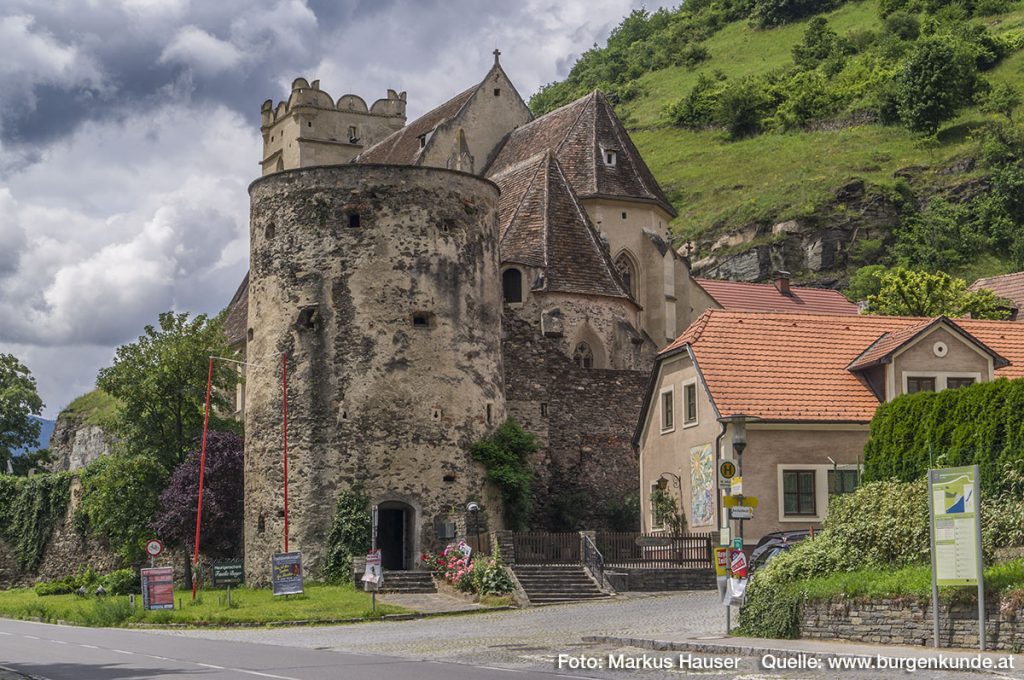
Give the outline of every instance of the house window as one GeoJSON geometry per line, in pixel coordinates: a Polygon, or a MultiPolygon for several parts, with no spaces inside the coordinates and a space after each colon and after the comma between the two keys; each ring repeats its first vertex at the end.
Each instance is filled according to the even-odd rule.
{"type": "Polygon", "coordinates": [[[576,347],[573,354],[573,360],[580,368],[589,369],[593,368],[594,364],[594,356],[591,347],[585,342],[579,342],[576,347]]]}
{"type": "Polygon", "coordinates": [[[836,469],[832,470],[828,470],[828,489],[829,495],[837,495],[849,493],[855,490],[859,483],[859,471],[855,469],[836,469]]]}
{"type": "Polygon", "coordinates": [[[499,88],[494,88],[493,93],[495,97],[499,97],[501,93],[501,89],[499,88]]]}
{"type": "Polygon", "coordinates": [[[935,377],[907,377],[907,394],[914,394],[920,392],[932,392],[936,391],[935,382],[935,377]]]}
{"type": "Polygon", "coordinates": [[[948,389],[958,389],[964,387],[968,387],[974,384],[975,379],[971,377],[948,377],[946,382],[948,389]]]}
{"type": "Polygon", "coordinates": [[[670,389],[661,392],[661,429],[663,433],[674,430],[674,418],[673,391],[670,389]]]}
{"type": "Polygon", "coordinates": [[[691,382],[683,385],[683,400],[684,426],[691,426],[697,424],[697,387],[695,382],[691,382]]]}
{"type": "Polygon", "coordinates": [[[650,495],[652,511],[652,529],[663,529],[666,523],[666,519],[663,504],[656,502],[657,496],[666,493],[667,489],[667,480],[662,479],[657,482],[651,484],[651,491],[650,495]]]}
{"type": "Polygon", "coordinates": [[[609,149],[603,149],[603,157],[605,165],[611,167],[615,166],[617,162],[617,151],[609,149]]]}
{"type": "Polygon", "coordinates": [[[626,289],[634,298],[637,296],[634,284],[636,278],[635,271],[631,258],[625,253],[621,253],[616,259],[614,264],[619,275],[626,289]]]}
{"type": "Polygon", "coordinates": [[[502,284],[504,303],[520,303],[523,301],[522,288],[522,272],[514,268],[508,268],[502,274],[502,284]]]}
{"type": "Polygon", "coordinates": [[[784,513],[787,517],[791,515],[816,516],[815,470],[784,470],[783,477],[784,513]]]}

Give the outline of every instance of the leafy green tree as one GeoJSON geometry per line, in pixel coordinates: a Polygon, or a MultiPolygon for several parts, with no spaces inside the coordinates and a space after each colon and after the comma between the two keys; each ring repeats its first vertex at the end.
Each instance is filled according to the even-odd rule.
{"type": "Polygon", "coordinates": [[[1006,302],[998,298],[989,290],[969,291],[965,281],[941,272],[916,271],[897,267],[881,275],[879,292],[868,297],[870,312],[879,315],[931,317],[943,315],[956,318],[968,316],[985,319],[1006,319],[1008,315],[1006,302]]]}
{"type": "Polygon", "coordinates": [[[668,116],[675,125],[692,128],[702,128],[714,124],[719,92],[721,88],[720,79],[711,77],[704,73],[700,73],[695,84],[689,93],[670,106],[667,111],[668,116]]]}
{"type": "Polygon", "coordinates": [[[904,216],[892,253],[897,262],[904,267],[946,271],[955,270],[972,260],[988,246],[987,235],[976,228],[970,206],[935,198],[928,203],[924,210],[904,216]]]}
{"type": "Polygon", "coordinates": [[[1020,105],[1022,101],[1019,91],[1011,85],[1004,83],[993,85],[981,101],[981,111],[988,113],[1004,115],[1008,121],[1012,121],[1014,112],[1020,105]]]}
{"type": "Polygon", "coordinates": [[[44,405],[38,394],[35,381],[30,372],[13,354],[0,354],[0,474],[6,473],[8,462],[12,460],[14,450],[36,445],[40,434],[40,423],[31,416],[39,416],[44,405]]]}
{"type": "Polygon", "coordinates": [[[727,81],[716,101],[715,121],[726,128],[732,138],[736,139],[755,134],[761,130],[768,105],[767,95],[762,84],[757,78],[747,78],[727,81]]]}
{"type": "Polygon", "coordinates": [[[807,16],[827,11],[839,6],[843,0],[755,0],[752,16],[761,27],[769,27],[781,25],[795,21],[807,16]]]}
{"type": "MultiPolygon", "coordinates": [[[[112,366],[101,370],[97,382],[98,386],[121,402],[115,429],[130,450],[154,456],[168,471],[180,463],[202,432],[209,356],[229,356],[230,352],[223,332],[221,319],[200,315],[190,320],[188,314],[160,313],[158,327],[148,325],[136,342],[119,347],[112,366]]],[[[236,422],[217,416],[230,410],[228,395],[232,394],[238,378],[234,366],[225,362],[214,362],[210,420],[212,429],[230,431],[239,429],[236,422]]]]}
{"type": "Polygon", "coordinates": [[[902,40],[914,41],[920,36],[920,23],[917,16],[901,10],[892,13],[884,18],[884,29],[887,34],[902,40]]]}
{"type": "Polygon", "coordinates": [[[887,270],[884,265],[876,264],[862,267],[857,270],[850,279],[845,295],[848,299],[854,302],[867,301],[871,295],[877,295],[881,287],[881,277],[887,270]]]}
{"type": "Polygon", "coordinates": [[[169,472],[159,461],[146,454],[131,453],[121,448],[108,455],[101,457],[89,464],[82,475],[82,497],[75,516],[76,526],[107,542],[127,564],[137,563],[143,558],[145,543],[154,533],[150,525],[159,507],[159,497],[169,478],[169,472]]]}
{"type": "Polygon", "coordinates": [[[807,70],[815,68],[824,61],[841,51],[840,39],[836,32],[830,28],[826,19],[820,16],[812,19],[805,30],[802,41],[792,47],[793,62],[801,68],[807,70]]]}
{"type": "Polygon", "coordinates": [[[954,117],[961,107],[970,101],[977,74],[976,66],[970,52],[948,36],[933,36],[919,41],[896,77],[897,106],[900,117],[906,127],[914,131],[934,134],[941,123],[954,117]]]}

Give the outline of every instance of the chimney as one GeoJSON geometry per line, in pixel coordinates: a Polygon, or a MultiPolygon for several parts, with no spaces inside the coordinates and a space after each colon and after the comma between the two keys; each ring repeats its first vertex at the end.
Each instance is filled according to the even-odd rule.
{"type": "Polygon", "coordinates": [[[774,274],[775,279],[774,284],[780,294],[787,295],[791,295],[790,284],[790,279],[791,275],[789,271],[777,270],[774,274]]]}

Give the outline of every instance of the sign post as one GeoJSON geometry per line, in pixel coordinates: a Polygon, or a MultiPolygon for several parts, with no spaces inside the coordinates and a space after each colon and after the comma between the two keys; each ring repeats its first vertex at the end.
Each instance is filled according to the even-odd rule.
{"type": "Polygon", "coordinates": [[[376,593],[383,584],[382,561],[381,551],[378,549],[372,549],[366,556],[365,568],[362,580],[364,586],[364,590],[371,592],[372,606],[372,610],[376,611],[376,593]]]}
{"type": "Polygon", "coordinates": [[[736,464],[731,460],[721,460],[718,466],[718,488],[728,492],[731,488],[732,480],[736,474],[736,464]]]}
{"type": "Polygon", "coordinates": [[[980,518],[979,467],[973,466],[928,470],[928,485],[932,570],[933,628],[934,646],[939,648],[939,586],[977,586],[978,593],[979,648],[986,650],[984,584],[980,518]]]}

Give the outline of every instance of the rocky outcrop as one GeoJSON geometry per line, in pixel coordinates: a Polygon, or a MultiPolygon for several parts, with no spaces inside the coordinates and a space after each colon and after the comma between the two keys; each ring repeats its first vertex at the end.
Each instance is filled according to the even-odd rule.
{"type": "Polygon", "coordinates": [[[866,257],[865,246],[888,244],[899,221],[900,207],[894,198],[868,190],[863,181],[855,180],[840,188],[828,205],[809,216],[773,224],[755,224],[719,237],[713,243],[698,243],[698,250],[712,253],[693,263],[694,272],[701,276],[750,282],[767,280],[779,269],[789,271],[804,279],[823,284],[834,283],[850,265],[867,264],[856,260],[866,257]]]}
{"type": "Polygon", "coordinates": [[[64,411],[58,416],[54,432],[50,441],[50,448],[53,459],[50,468],[53,472],[69,471],[79,469],[101,456],[109,452],[111,439],[100,426],[87,422],[87,418],[79,414],[74,414],[64,411]]]}

